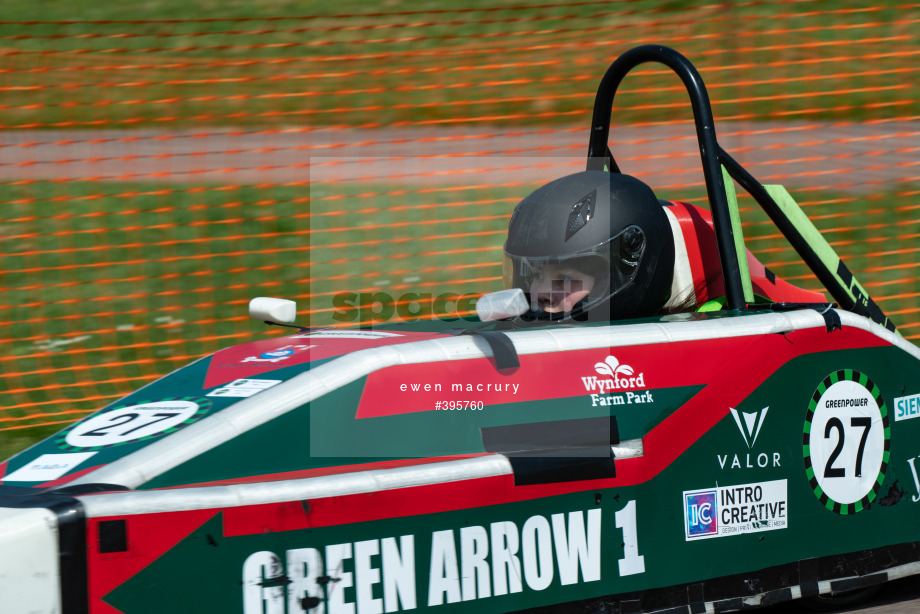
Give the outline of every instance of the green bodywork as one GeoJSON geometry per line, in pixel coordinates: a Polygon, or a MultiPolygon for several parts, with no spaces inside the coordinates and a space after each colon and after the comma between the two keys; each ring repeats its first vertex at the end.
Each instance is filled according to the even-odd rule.
{"type": "MultiPolygon", "coordinates": [[[[891,421],[889,464],[873,502],[853,513],[836,513],[821,503],[811,488],[802,455],[802,433],[815,390],[833,372],[848,370],[869,374],[884,402],[920,392],[920,364],[893,346],[806,354],[790,361],[764,380],[735,410],[753,414],[769,408],[756,435],[741,432],[730,412],[650,481],[616,488],[584,483],[576,492],[484,507],[470,507],[460,496],[453,511],[393,517],[381,508],[378,520],[343,525],[275,531],[276,513],[265,509],[264,530],[250,534],[228,534],[220,512],[164,555],[104,598],[124,613],[218,611],[253,613],[256,601],[266,614],[294,613],[301,599],[315,597],[330,613],[417,610],[498,612],[684,584],[742,573],[750,574],[756,587],[756,571],[797,561],[920,540],[915,499],[920,499],[907,459],[920,455],[920,421],[891,421]],[[772,484],[785,480],[786,526],[703,539],[687,539],[686,492],[719,487],[772,484]],[[303,554],[314,551],[336,568],[324,570],[331,580],[323,587],[304,580],[303,554]],[[258,561],[276,561],[273,569],[258,561]]],[[[336,463],[342,458],[310,457],[306,438],[296,435],[308,427],[310,410],[329,416],[327,442],[345,441],[349,432],[363,445],[372,445],[373,435],[406,443],[432,436],[432,423],[418,415],[355,421],[351,416],[362,386],[359,381],[278,419],[148,483],[145,488],[197,479],[221,466],[229,474],[286,469],[295,462],[336,463]],[[271,448],[272,455],[254,453],[271,448]]],[[[622,435],[641,437],[701,389],[697,387],[655,391],[656,409],[641,419],[616,407],[622,435]]],[[[450,432],[437,445],[457,445],[457,451],[476,447],[476,430],[495,421],[473,421],[465,415],[437,432],[450,432]]],[[[509,421],[552,419],[566,402],[545,402],[499,408],[509,421]]],[[[304,514],[309,524],[310,503],[305,501],[304,514]]],[[[410,488],[403,494],[410,502],[415,495],[410,488]]]]}

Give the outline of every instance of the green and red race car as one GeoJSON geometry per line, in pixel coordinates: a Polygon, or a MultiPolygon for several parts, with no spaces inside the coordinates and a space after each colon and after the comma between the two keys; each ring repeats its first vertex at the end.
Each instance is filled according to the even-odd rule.
{"type": "Polygon", "coordinates": [[[901,336],[781,187],[761,185],[719,147],[704,85],[690,62],[669,48],[649,45],[626,52],[609,68],[597,95],[587,167],[620,172],[607,146],[612,100],[622,78],[639,63],[659,62],[675,70],[690,91],[724,280],[726,307],[720,311],[582,325],[515,328],[502,324],[434,321],[360,329],[306,329],[221,350],[144,387],[0,464],[0,610],[17,613],[114,614],[234,612],[241,614],[566,611],[721,613],[798,599],[853,595],[894,578],[920,573],[920,487],[915,462],[920,453],[920,374],[920,350],[901,336]],[[837,304],[763,302],[755,298],[738,226],[732,179],[753,195],[819,278],[837,304]]]}

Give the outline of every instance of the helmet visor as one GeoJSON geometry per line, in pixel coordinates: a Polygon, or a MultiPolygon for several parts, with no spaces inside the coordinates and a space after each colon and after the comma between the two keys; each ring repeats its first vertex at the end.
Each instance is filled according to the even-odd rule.
{"type": "Polygon", "coordinates": [[[558,256],[532,257],[519,256],[505,252],[503,267],[504,288],[521,288],[529,297],[532,312],[556,314],[570,313],[577,308],[584,313],[610,299],[632,283],[635,278],[646,247],[645,234],[636,226],[630,226],[614,237],[603,243],[581,251],[558,256]]]}

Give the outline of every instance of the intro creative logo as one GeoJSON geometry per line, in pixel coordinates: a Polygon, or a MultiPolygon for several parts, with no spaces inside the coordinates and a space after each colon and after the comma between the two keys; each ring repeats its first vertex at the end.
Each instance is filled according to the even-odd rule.
{"type": "Polygon", "coordinates": [[[769,407],[765,407],[755,412],[740,412],[734,408],[729,408],[741,434],[749,449],[753,448],[755,442],[761,428],[769,407]]]}
{"type": "Polygon", "coordinates": [[[718,534],[718,514],[716,490],[707,490],[685,493],[685,514],[687,539],[718,534]]]}

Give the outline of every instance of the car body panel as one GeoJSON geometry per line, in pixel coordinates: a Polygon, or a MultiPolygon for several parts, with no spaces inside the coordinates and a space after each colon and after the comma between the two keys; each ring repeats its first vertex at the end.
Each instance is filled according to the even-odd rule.
{"type": "MultiPolygon", "coordinates": [[[[842,329],[832,330],[815,310],[780,313],[507,332],[520,358],[519,368],[498,372],[486,344],[473,336],[432,333],[418,342],[377,345],[313,363],[250,374],[282,381],[144,444],[67,482],[86,519],[88,612],[218,611],[257,612],[364,612],[463,608],[499,612],[621,595],[650,607],[671,588],[742,574],[754,579],[751,600],[793,561],[817,560],[920,541],[914,506],[920,497],[912,471],[920,422],[909,422],[907,398],[920,393],[920,349],[863,317],[840,311],[842,329]],[[868,431],[846,425],[848,444],[831,460],[838,433],[832,427],[803,448],[803,436],[820,416],[815,393],[826,404],[871,397],[886,420],[873,422],[868,431]],[[871,432],[859,461],[873,482],[859,503],[822,500],[810,460],[821,471],[844,468],[850,488],[863,488],[851,470],[862,432],[871,432]],[[592,444],[565,439],[571,425],[604,426],[604,418],[616,426],[613,460],[592,444]],[[435,410],[437,394],[457,382],[483,409],[435,410]],[[471,389],[464,387],[476,381],[518,385],[517,392],[471,389]],[[117,485],[85,494],[78,491],[97,483],[117,485]],[[311,597],[317,610],[295,609],[311,597]]],[[[187,367],[195,375],[163,377],[162,387],[193,381],[180,398],[206,398],[206,359],[187,367]]],[[[11,467],[21,466],[68,441],[56,436],[13,459],[11,467]]],[[[159,394],[158,383],[125,400],[138,405],[159,394]]],[[[842,496],[821,476],[826,492],[842,496]]]]}

